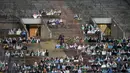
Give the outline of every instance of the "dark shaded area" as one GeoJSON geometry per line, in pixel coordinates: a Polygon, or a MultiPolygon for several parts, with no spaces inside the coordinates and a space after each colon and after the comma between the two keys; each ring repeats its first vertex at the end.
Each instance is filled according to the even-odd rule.
{"type": "Polygon", "coordinates": [[[123,0],[127,2],[126,3],[130,6],[130,0],[123,0]]]}

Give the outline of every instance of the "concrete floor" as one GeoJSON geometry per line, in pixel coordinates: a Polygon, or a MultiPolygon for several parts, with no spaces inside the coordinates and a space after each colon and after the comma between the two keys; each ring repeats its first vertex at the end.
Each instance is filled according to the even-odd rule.
{"type": "Polygon", "coordinates": [[[41,42],[40,44],[42,48],[42,50],[46,50],[46,48],[49,52],[49,56],[52,57],[66,57],[66,55],[64,51],[62,50],[64,49],[55,49],[56,41],[52,40],[50,41],[41,42]]]}

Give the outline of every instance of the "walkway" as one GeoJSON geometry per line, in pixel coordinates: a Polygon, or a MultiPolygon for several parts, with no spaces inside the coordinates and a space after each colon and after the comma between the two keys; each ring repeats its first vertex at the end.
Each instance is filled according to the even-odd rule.
{"type": "Polygon", "coordinates": [[[56,41],[52,40],[48,40],[50,41],[43,41],[39,44],[28,44],[28,50],[32,50],[37,51],[38,50],[42,51],[47,49],[49,52],[49,57],[65,57],[66,56],[63,50],[61,49],[55,49],[56,41]]]}
{"type": "Polygon", "coordinates": [[[46,48],[49,52],[49,56],[52,57],[66,57],[66,55],[62,49],[55,49],[56,41],[52,40],[51,41],[47,41],[43,42],[40,43],[43,50],[46,50],[46,48]]]}

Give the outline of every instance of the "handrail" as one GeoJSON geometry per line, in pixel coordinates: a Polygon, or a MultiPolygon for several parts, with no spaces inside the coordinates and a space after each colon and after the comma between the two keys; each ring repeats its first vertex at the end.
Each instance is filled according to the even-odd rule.
{"type": "Polygon", "coordinates": [[[47,28],[50,34],[49,35],[51,40],[52,36],[52,33],[48,26],[47,25],[46,23],[45,25],[47,28]]]}
{"type": "Polygon", "coordinates": [[[47,28],[49,32],[49,38],[52,39],[52,33],[48,26],[47,25],[43,20],[42,18],[42,23],[44,23],[44,24],[47,28]]]}
{"type": "Polygon", "coordinates": [[[22,24],[24,28],[27,33],[27,37],[29,37],[29,33],[25,25],[26,24],[20,23],[22,24]]]}
{"type": "Polygon", "coordinates": [[[123,34],[123,38],[126,38],[126,35],[124,30],[122,29],[120,25],[117,24],[119,24],[114,18],[113,20],[122,32],[123,34]]]}

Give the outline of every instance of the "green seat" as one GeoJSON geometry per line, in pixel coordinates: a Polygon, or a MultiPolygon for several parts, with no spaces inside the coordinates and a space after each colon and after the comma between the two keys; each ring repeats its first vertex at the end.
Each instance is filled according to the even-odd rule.
{"type": "Polygon", "coordinates": [[[34,41],[33,39],[31,43],[36,43],[35,39],[34,41]]]}
{"type": "Polygon", "coordinates": [[[85,43],[88,43],[88,41],[89,40],[85,39],[85,43]]]}
{"type": "Polygon", "coordinates": [[[3,67],[3,64],[0,64],[0,67],[3,67]]]}
{"type": "Polygon", "coordinates": [[[61,50],[62,49],[66,48],[64,46],[60,46],[61,50]]]}
{"type": "Polygon", "coordinates": [[[87,70],[83,68],[82,71],[82,73],[87,73],[87,70]]]}

